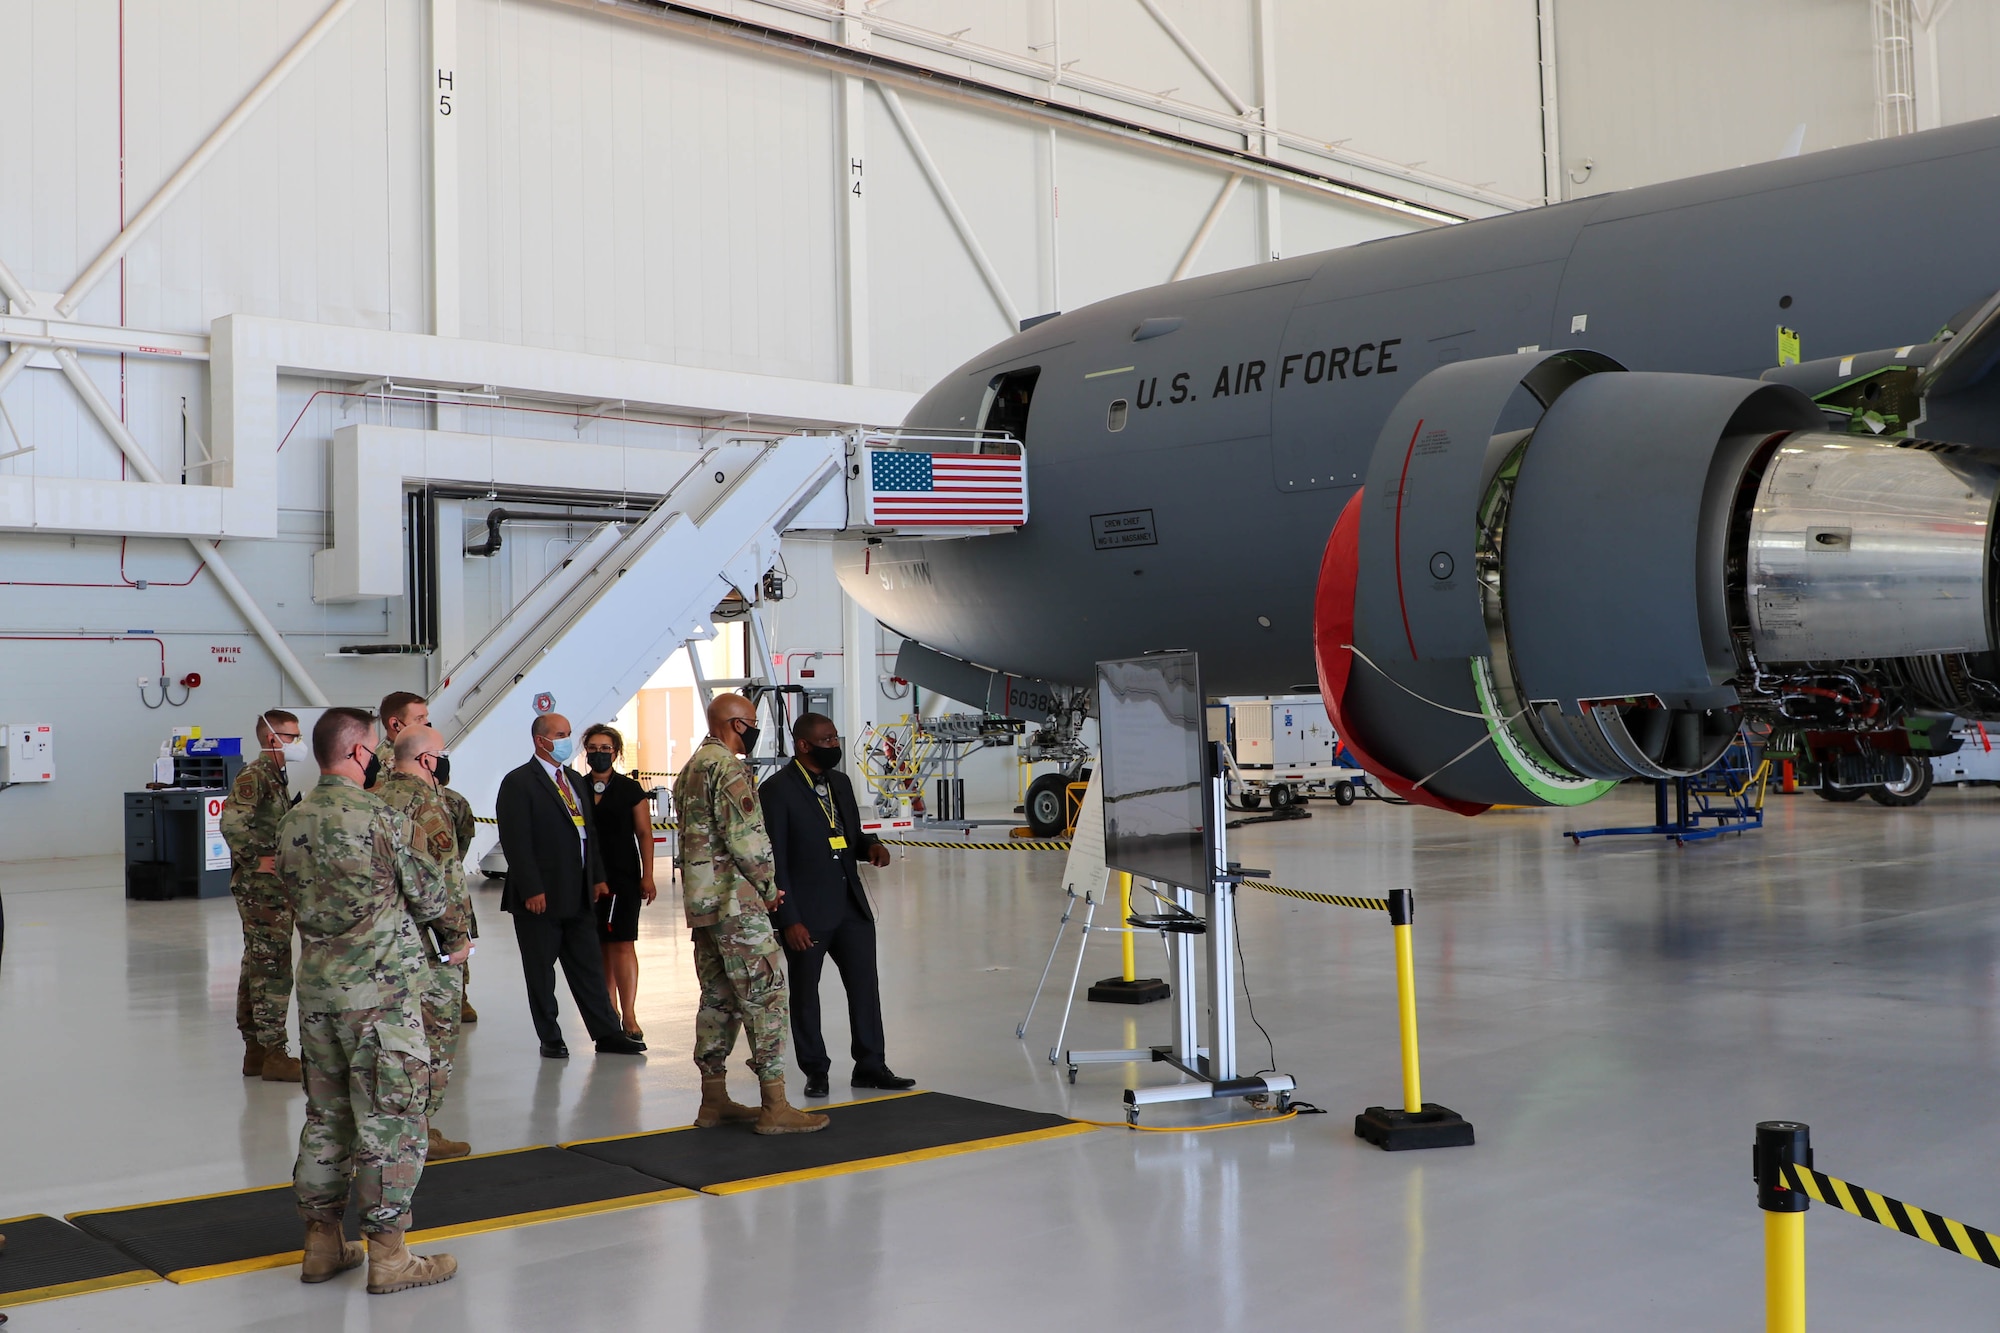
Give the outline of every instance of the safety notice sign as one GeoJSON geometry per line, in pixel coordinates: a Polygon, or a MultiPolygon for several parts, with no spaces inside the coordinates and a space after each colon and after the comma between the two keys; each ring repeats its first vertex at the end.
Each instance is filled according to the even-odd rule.
{"type": "Polygon", "coordinates": [[[204,828],[205,868],[211,870],[231,868],[231,861],[229,847],[221,831],[221,819],[225,798],[221,796],[208,796],[204,802],[204,828]]]}

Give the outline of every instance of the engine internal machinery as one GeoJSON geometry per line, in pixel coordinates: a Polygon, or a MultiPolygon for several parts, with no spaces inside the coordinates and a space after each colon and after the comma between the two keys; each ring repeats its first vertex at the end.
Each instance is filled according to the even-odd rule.
{"type": "Polygon", "coordinates": [[[1469,813],[1499,803],[1581,804],[1623,779],[1687,776],[1713,765],[1748,718],[1801,729],[1840,759],[1853,781],[1891,780],[1904,768],[1913,716],[2000,716],[1993,519],[2000,469],[1984,448],[1829,431],[1822,411],[1796,387],[1730,378],[1629,372],[1597,353],[1569,350],[1455,363],[1431,372],[1407,393],[1381,434],[1364,485],[1337,522],[1322,563],[1314,627],[1322,690],[1341,732],[1366,768],[1412,800],[1469,813]]]}

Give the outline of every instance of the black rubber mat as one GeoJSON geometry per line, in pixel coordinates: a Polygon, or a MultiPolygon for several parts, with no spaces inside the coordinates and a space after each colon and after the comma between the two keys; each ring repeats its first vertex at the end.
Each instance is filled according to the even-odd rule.
{"type": "Polygon", "coordinates": [[[833,1122],[822,1132],[759,1137],[748,1124],[729,1124],[705,1130],[689,1128],[565,1145],[570,1151],[620,1165],[673,1184],[719,1194],[991,1147],[1088,1131],[1090,1127],[1052,1114],[1034,1112],[938,1093],[921,1092],[825,1108],[833,1122]]]}
{"type": "Polygon", "coordinates": [[[157,1275],[104,1241],[44,1214],[0,1221],[0,1234],[6,1237],[5,1249],[0,1251],[0,1306],[27,1304],[39,1300],[158,1281],[157,1275]]]}
{"type": "MultiPolygon", "coordinates": [[[[655,1178],[622,1166],[548,1146],[435,1163],[426,1167],[413,1203],[411,1241],[419,1242],[685,1196],[655,1178]]],[[[172,1281],[188,1282],[298,1262],[303,1230],[289,1185],[71,1215],[73,1224],[113,1244],[172,1281]]],[[[350,1239],[358,1236],[357,1210],[349,1208],[345,1224],[350,1239]]]]}

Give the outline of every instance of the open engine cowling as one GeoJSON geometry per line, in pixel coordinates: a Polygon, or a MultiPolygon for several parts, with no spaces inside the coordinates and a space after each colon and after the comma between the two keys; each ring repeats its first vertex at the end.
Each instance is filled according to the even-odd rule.
{"type": "Polygon", "coordinates": [[[1992,519],[2000,469],[1972,448],[1831,432],[1813,401],[1789,385],[1718,377],[1629,372],[1596,352],[1567,350],[1446,364],[1413,385],[1382,430],[1364,484],[1334,528],[1322,564],[1314,631],[1322,691],[1339,730],[1362,764],[1400,795],[1467,814],[1497,803],[1581,804],[1628,777],[1665,778],[1707,769],[1752,714],[1836,732],[1888,733],[1911,707],[2000,712],[1994,642],[1992,519]]]}

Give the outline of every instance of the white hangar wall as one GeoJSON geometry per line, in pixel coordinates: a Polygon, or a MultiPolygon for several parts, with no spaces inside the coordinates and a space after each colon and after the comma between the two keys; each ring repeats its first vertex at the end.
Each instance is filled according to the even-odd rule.
{"type": "MultiPolygon", "coordinates": [[[[978,96],[935,96],[784,53],[662,25],[650,6],[550,0],[356,0],[72,312],[131,350],[80,347],[80,366],[159,473],[199,486],[216,420],[204,339],[225,314],[469,340],[915,392],[1028,316],[1150,283],[1504,209],[1537,179],[1533,105],[1405,171],[1382,72],[1333,32],[1353,20],[1300,3],[1158,4],[1158,10],[1247,107],[1271,106],[1270,139],[1251,142],[1242,117],[1163,25],[1138,4],[1063,6],[1068,89],[1034,74],[1057,16],[1046,0],[979,5],[971,55],[952,49],[953,5],[878,4],[870,31],[826,5],[716,4],[715,13],[951,75],[978,96]],[[456,15],[455,168],[434,180],[431,26],[436,5],[456,15]],[[1036,119],[1034,96],[1126,125],[1115,134],[1036,119]],[[1248,177],[1217,207],[1241,150],[1283,169],[1248,177]],[[1300,51],[1341,49],[1353,98],[1300,51]],[[434,240],[433,184],[455,200],[457,223],[434,240]],[[1194,148],[1168,153],[1129,126],[1168,131],[1194,148]],[[1409,203],[1356,202],[1343,180],[1409,203]],[[853,202],[850,157],[864,158],[862,211],[853,202]],[[1298,82],[1295,130],[1281,94],[1298,82]]],[[[0,718],[55,726],[58,780],[0,792],[0,856],[12,860],[117,850],[120,791],[138,786],[171,726],[245,735],[255,711],[302,695],[185,541],[101,530],[0,529],[0,718]],[[187,702],[161,705],[154,677],[203,676],[187,702]]],[[[66,289],[330,4],[330,0],[1,0],[0,259],[44,307],[66,289]]],[[[435,403],[393,384],[284,373],[278,385],[275,536],[221,544],[249,596],[331,699],[369,704],[393,688],[427,689],[450,670],[444,657],[355,657],[337,649],[408,638],[403,599],[315,602],[311,558],[332,542],[327,449],[336,429],[366,422],[640,447],[690,448],[707,422],[563,398],[554,382],[504,399],[435,403]]],[[[0,480],[120,479],[132,468],[45,350],[0,389],[0,480]]],[[[472,642],[583,529],[545,528],[464,569],[448,643],[472,642]]],[[[822,557],[801,550],[796,600],[774,615],[775,651],[845,652],[846,621],[822,557]]],[[[1477,24],[1431,44],[1426,102],[1439,107],[1489,65],[1477,24]]],[[[1533,69],[1503,76],[1531,89],[1533,69]]]]}
{"type": "Polygon", "coordinates": [[[2000,3],[1990,0],[1712,0],[1546,0],[1556,37],[1561,188],[1574,198],[1777,158],[1802,124],[1804,152],[1819,151],[1886,135],[2000,114],[2000,3]],[[1878,119],[1878,103],[1904,99],[1905,109],[1878,119]]]}
{"type": "MultiPolygon", "coordinates": [[[[918,392],[1025,317],[1168,280],[1540,203],[1774,156],[1801,120],[1809,151],[1876,132],[1874,0],[1799,0],[1664,7],[1633,0],[886,0],[714,0],[667,9],[643,0],[352,0],[325,34],[72,311],[98,338],[78,349],[81,369],[158,472],[197,488],[218,420],[205,354],[212,321],[235,314],[770,377],[769,384],[918,392]],[[455,20],[450,152],[438,152],[432,29],[441,14],[455,20]]],[[[124,534],[87,519],[0,530],[0,716],[56,726],[59,780],[0,793],[0,856],[20,858],[116,849],[116,792],[137,784],[169,726],[237,735],[257,709],[301,694],[186,542],[124,534]],[[185,704],[148,707],[163,655],[168,676],[200,671],[205,682],[185,704]]],[[[334,0],[0,0],[0,260],[29,293],[62,293],[334,0]]],[[[368,380],[282,373],[268,448],[276,448],[274,535],[222,546],[253,602],[331,698],[361,702],[433,683],[581,530],[539,529],[492,561],[464,560],[438,655],[358,658],[335,650],[407,638],[403,599],[315,602],[311,559],[333,541],[328,453],[334,431],[360,422],[662,450],[694,447],[717,417],[579,400],[551,377],[498,399],[401,392],[384,373],[368,380]]],[[[133,466],[43,350],[0,391],[0,485],[122,478],[133,466]]],[[[1924,122],[2000,113],[2000,8],[1990,0],[1880,0],[1921,27],[1910,70],[1924,122]]],[[[821,552],[799,551],[795,597],[774,615],[775,652],[886,651],[841,609],[821,552]]],[[[0,335],[25,336],[21,303],[9,300],[0,335]]],[[[901,711],[879,693],[848,716],[901,711]]]]}

